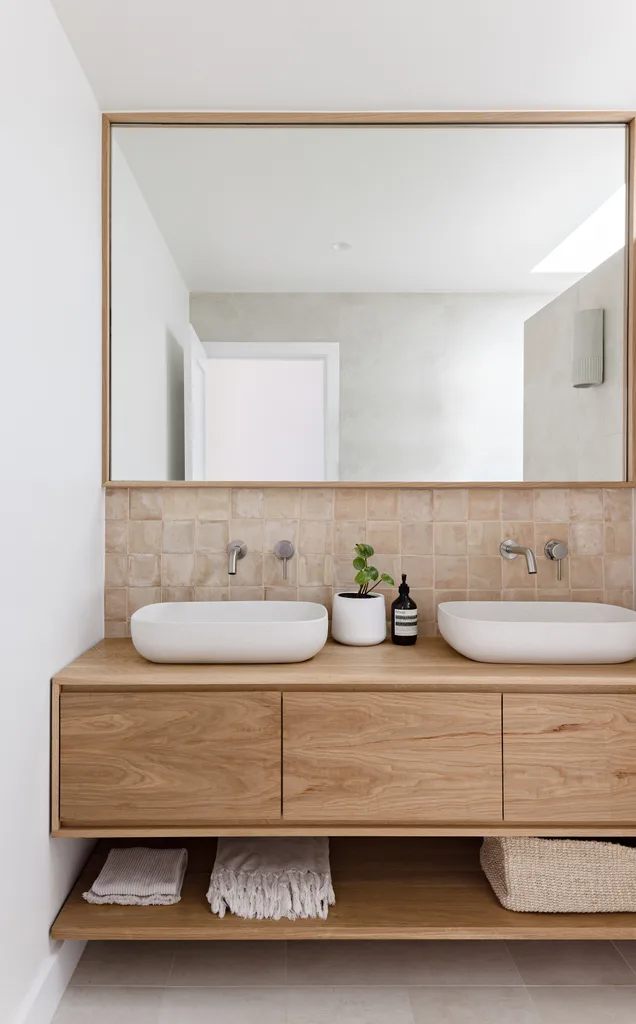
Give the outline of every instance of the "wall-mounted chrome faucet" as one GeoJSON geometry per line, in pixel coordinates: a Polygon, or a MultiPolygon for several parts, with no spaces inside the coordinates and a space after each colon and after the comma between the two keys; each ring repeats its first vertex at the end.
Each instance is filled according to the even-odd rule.
{"type": "Polygon", "coordinates": [[[235,575],[237,571],[237,561],[243,558],[247,552],[247,545],[241,541],[231,541],[228,545],[227,549],[228,557],[228,575],[235,575]]]}
{"type": "Polygon", "coordinates": [[[507,559],[513,559],[520,555],[525,556],[528,574],[537,574],[537,565],[534,553],[530,548],[521,545],[511,539],[506,539],[500,545],[500,552],[502,556],[507,559]]]}
{"type": "Polygon", "coordinates": [[[287,581],[288,575],[288,569],[287,565],[288,561],[295,554],[295,548],[292,542],[287,540],[283,540],[276,543],[274,550],[275,555],[281,560],[283,561],[283,579],[287,581]]]}
{"type": "Polygon", "coordinates": [[[556,540],[551,540],[546,543],[544,550],[546,557],[551,560],[557,562],[557,580],[562,581],[562,568],[561,564],[563,559],[568,556],[568,549],[566,543],[556,540]]]}

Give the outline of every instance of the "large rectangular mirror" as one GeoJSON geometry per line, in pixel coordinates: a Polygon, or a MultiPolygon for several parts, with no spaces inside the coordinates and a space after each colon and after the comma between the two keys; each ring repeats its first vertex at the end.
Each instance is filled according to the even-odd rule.
{"type": "Polygon", "coordinates": [[[474,125],[115,125],[110,146],[110,477],[113,481],[410,482],[606,482],[626,480],[628,395],[626,258],[628,133],[625,124],[474,125]]]}

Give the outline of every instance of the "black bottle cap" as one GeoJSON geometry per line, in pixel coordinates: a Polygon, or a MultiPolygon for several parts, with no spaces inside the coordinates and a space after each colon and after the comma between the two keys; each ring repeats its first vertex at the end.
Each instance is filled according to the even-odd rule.
{"type": "Polygon", "coordinates": [[[402,574],[402,582],[399,586],[399,594],[402,596],[409,596],[410,589],[406,581],[407,577],[406,574],[402,574]]]}

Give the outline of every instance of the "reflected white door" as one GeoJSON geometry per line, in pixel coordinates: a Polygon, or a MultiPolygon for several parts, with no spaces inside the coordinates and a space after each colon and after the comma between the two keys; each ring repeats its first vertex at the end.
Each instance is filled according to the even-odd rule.
{"type": "Polygon", "coordinates": [[[207,480],[248,481],[318,481],[338,478],[338,344],[328,343],[319,345],[250,343],[224,344],[206,343],[204,347],[208,358],[205,368],[205,476],[207,480]]]}

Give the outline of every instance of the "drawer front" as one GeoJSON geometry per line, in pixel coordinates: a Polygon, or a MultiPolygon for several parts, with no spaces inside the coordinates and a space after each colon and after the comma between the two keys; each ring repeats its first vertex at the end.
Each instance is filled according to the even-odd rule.
{"type": "Polygon", "coordinates": [[[624,822],[633,824],[636,819],[636,695],[582,695],[504,695],[504,814],[506,822],[581,823],[624,822]]]}
{"type": "Polygon", "coordinates": [[[501,769],[501,697],[496,694],[328,694],[285,694],[283,700],[284,769],[283,774],[283,819],[289,822],[394,823],[501,821],[502,790],[501,769]]]}
{"type": "Polygon", "coordinates": [[[280,821],[280,694],[153,693],[67,694],[61,696],[60,775],[61,822],[69,826],[133,826],[148,825],[172,827],[253,821],[270,822],[280,821]]]}

